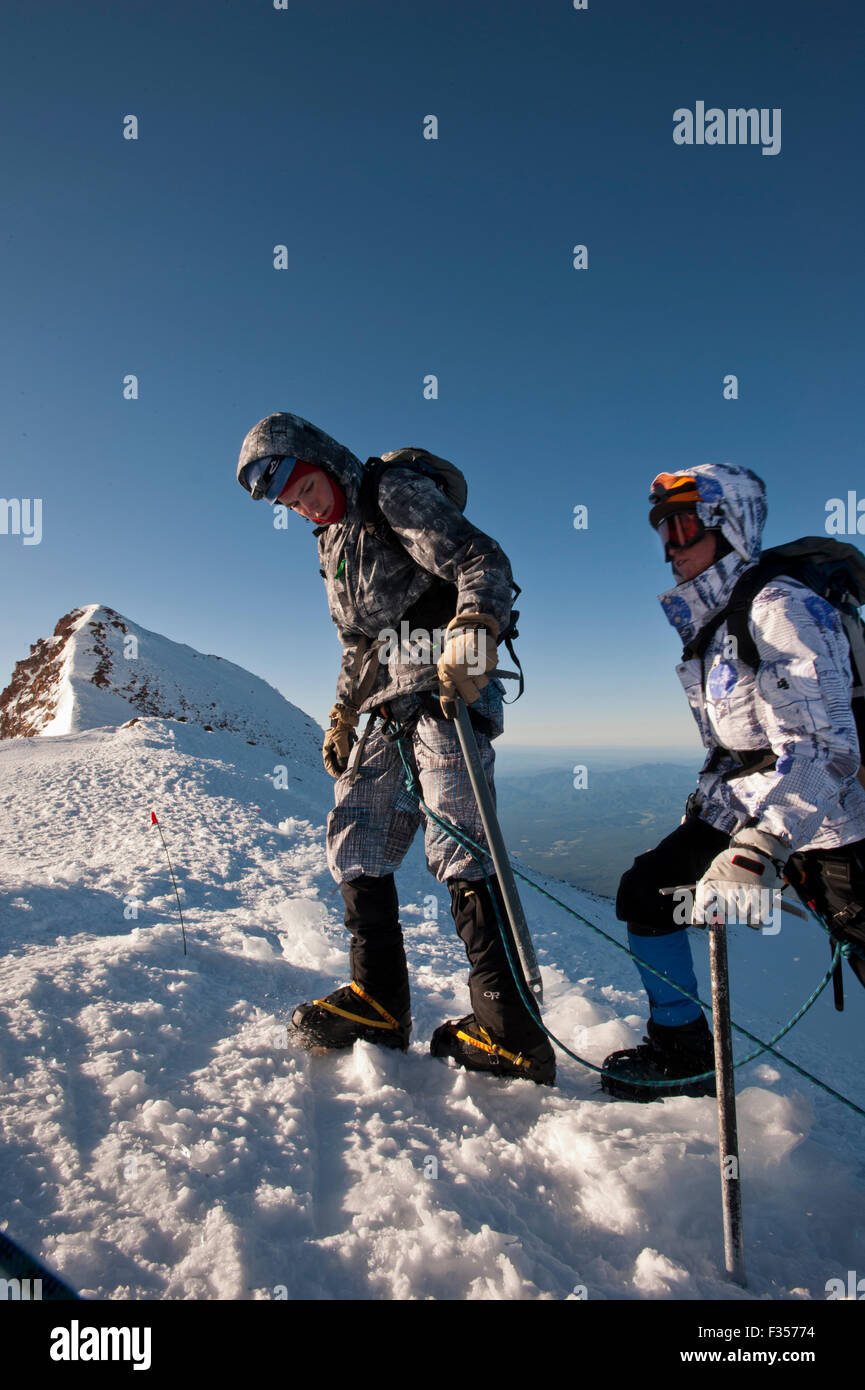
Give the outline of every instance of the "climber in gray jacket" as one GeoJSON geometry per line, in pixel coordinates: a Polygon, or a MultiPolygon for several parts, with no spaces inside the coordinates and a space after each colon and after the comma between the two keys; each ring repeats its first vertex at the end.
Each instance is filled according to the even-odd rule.
{"type": "Polygon", "coordinates": [[[487,779],[492,787],[493,740],[502,730],[502,685],[487,674],[495,668],[497,640],[509,632],[514,588],[510,564],[497,543],[463,516],[464,481],[453,465],[417,449],[362,462],[319,428],[293,414],[276,413],[259,422],[242,442],[237,478],[254,499],[284,505],[316,523],[320,567],[343,654],[322,756],[335,782],[335,805],[326,827],[328,864],[343,893],[350,944],[351,984],[295,1009],[291,1026],[306,1046],[349,1047],[359,1038],[406,1050],[411,1029],[410,993],[394,875],[422,821],[428,868],[450,891],[453,916],[470,962],[471,1015],[444,1024],[433,1033],[431,1051],[469,1068],[551,1083],[555,1075],[554,1055],[534,1015],[523,1003],[509,967],[484,870],[489,874],[503,925],[508,920],[490,862],[481,863],[424,814],[405,789],[405,772],[393,731],[397,726],[427,806],[481,844],[486,842],[448,703],[460,695],[469,709],[487,779]],[[359,741],[356,732],[362,714],[370,715],[359,741]]]}

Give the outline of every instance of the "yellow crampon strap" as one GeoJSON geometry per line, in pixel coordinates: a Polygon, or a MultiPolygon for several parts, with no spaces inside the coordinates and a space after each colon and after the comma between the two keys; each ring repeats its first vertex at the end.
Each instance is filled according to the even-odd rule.
{"type": "Polygon", "coordinates": [[[351,1021],[358,1022],[366,1026],[387,1029],[398,1029],[400,1024],[376,1001],[352,981],[350,986],[353,991],[380,1014],[383,1021],[375,1020],[348,1012],[331,1003],[326,999],[313,1000],[315,1005],[351,1021]]]}
{"type": "Polygon", "coordinates": [[[482,1041],[475,1036],[458,1029],[454,1030],[457,1037],[489,1053],[501,1056],[519,1066],[530,1068],[531,1063],[520,1054],[515,1054],[498,1045],[493,1043],[487,1031],[478,1025],[479,1030],[487,1041],[482,1041]]]}

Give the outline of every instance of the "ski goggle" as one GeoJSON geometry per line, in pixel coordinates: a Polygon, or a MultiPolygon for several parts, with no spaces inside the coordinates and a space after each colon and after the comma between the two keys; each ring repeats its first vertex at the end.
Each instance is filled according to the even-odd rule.
{"type": "Polygon", "coordinates": [[[689,475],[661,473],[653,480],[649,500],[654,504],[649,516],[650,525],[660,534],[667,559],[671,549],[683,549],[695,544],[706,534],[705,527],[695,511],[700,497],[696,479],[689,475]]]}
{"type": "Polygon", "coordinates": [[[706,528],[695,512],[690,511],[674,512],[661,520],[655,528],[662,541],[666,558],[669,558],[670,549],[685,549],[698,543],[706,535],[706,528]]]}
{"type": "Polygon", "coordinates": [[[275,505],[286,486],[297,462],[297,458],[285,456],[271,456],[255,460],[244,469],[243,476],[244,483],[254,500],[265,500],[271,505],[275,505]]]}

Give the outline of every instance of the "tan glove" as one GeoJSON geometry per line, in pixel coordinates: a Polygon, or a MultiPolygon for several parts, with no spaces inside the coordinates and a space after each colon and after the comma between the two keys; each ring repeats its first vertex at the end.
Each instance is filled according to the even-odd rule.
{"type": "Polygon", "coordinates": [[[451,620],[447,628],[444,650],[437,664],[442,708],[446,718],[454,719],[456,714],[454,702],[458,695],[467,704],[475,703],[488,682],[487,673],[497,665],[497,652],[496,641],[499,629],[498,621],[491,615],[479,613],[461,613],[451,620]]]}
{"type": "Polygon", "coordinates": [[[336,703],[330,712],[330,727],[326,732],[322,751],[325,768],[332,777],[338,778],[346,771],[351,749],[356,741],[355,729],[359,720],[358,712],[351,706],[336,703]]]}

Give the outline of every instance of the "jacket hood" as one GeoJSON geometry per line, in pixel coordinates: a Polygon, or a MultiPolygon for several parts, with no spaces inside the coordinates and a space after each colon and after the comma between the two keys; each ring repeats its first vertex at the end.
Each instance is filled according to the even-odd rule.
{"type": "Polygon", "coordinates": [[[726,464],[705,463],[689,469],[677,470],[675,476],[692,477],[696,480],[699,499],[696,505],[696,513],[707,529],[720,529],[733,550],[692,580],[683,581],[659,596],[667,618],[685,643],[692,641],[700,629],[728,600],[741,573],[759,559],[767,511],[765,486],[760,478],[749,469],[726,464]]]}
{"type": "Polygon", "coordinates": [[[736,583],[743,572],[751,567],[734,551],[725,555],[713,565],[691,580],[684,580],[658,597],[668,621],[678,634],[684,644],[690,643],[705,624],[729,601],[736,583]]]}
{"type": "Polygon", "coordinates": [[[363,471],[363,464],[351,451],[309,421],[290,413],[278,412],[262,419],[247,434],[242,444],[237,467],[237,479],[244,485],[242,474],[248,464],[263,457],[278,456],[294,457],[319,466],[334,476],[349,497],[356,497],[363,471]]]}
{"type": "Polygon", "coordinates": [[[766,491],[763,481],[749,469],[728,464],[704,463],[689,469],[676,470],[675,476],[694,477],[697,481],[699,500],[696,505],[697,515],[707,529],[720,529],[736,553],[747,563],[754,563],[760,556],[763,531],[767,517],[766,491]]]}

